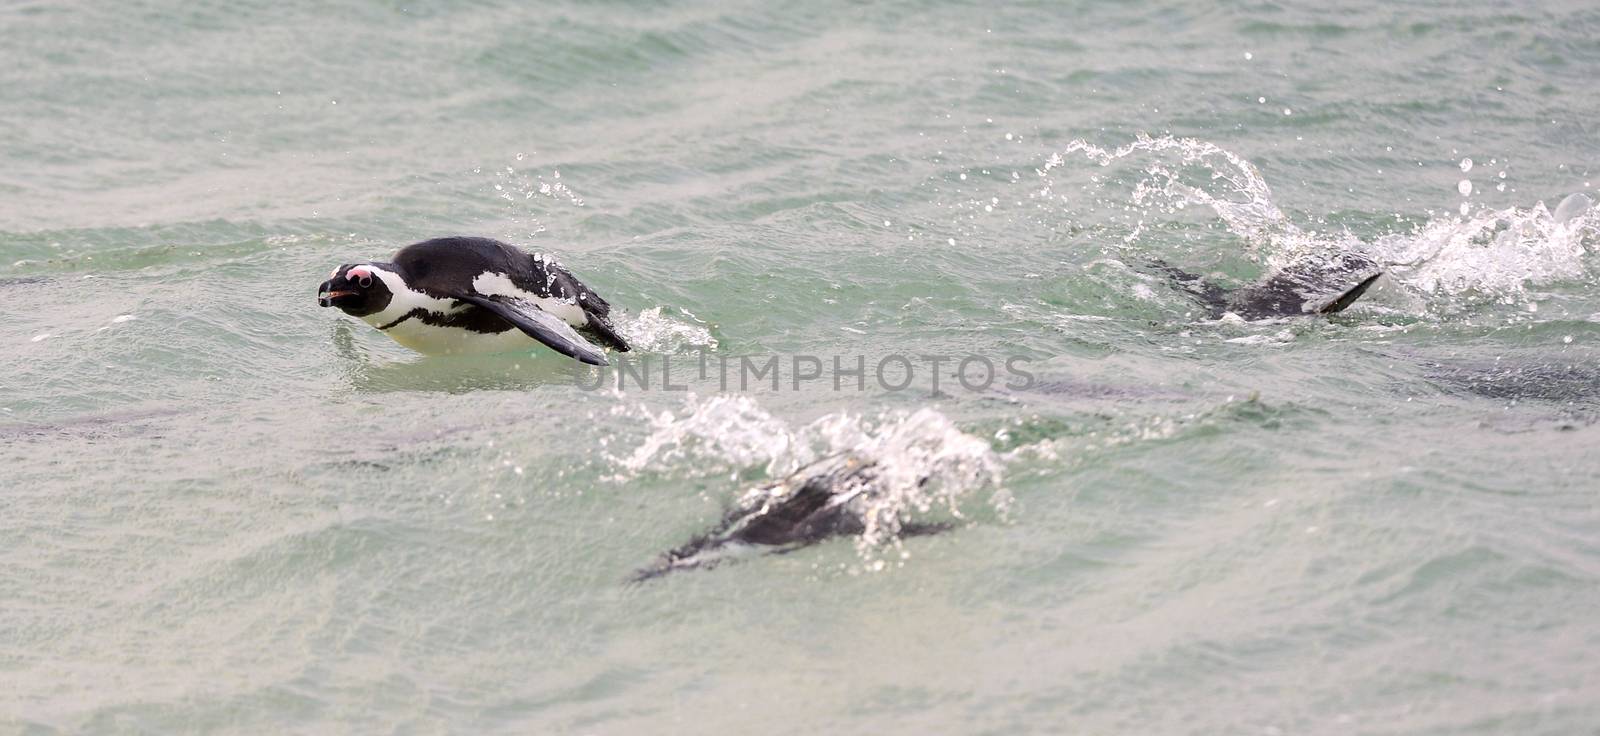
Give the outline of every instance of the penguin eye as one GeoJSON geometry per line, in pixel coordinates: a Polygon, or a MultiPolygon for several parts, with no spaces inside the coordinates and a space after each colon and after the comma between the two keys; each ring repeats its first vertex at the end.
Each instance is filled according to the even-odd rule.
{"type": "Polygon", "coordinates": [[[373,281],[372,277],[368,275],[361,275],[358,280],[359,287],[366,288],[371,286],[373,281]]]}

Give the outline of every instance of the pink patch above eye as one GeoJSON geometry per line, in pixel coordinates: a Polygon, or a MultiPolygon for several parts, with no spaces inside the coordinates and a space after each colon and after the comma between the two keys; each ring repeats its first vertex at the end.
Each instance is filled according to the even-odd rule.
{"type": "Polygon", "coordinates": [[[371,278],[373,275],[371,271],[364,267],[357,266],[352,268],[347,271],[346,276],[347,279],[366,278],[371,278]]]}

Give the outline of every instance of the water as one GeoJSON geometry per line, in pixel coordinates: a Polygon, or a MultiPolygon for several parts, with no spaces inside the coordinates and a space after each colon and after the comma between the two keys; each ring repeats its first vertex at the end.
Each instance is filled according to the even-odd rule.
{"type": "Polygon", "coordinates": [[[1360,3],[1329,10],[1250,3],[584,5],[21,4],[0,6],[0,383],[0,731],[29,733],[667,733],[684,732],[1581,733],[1600,723],[1600,425],[1599,216],[1557,206],[1600,176],[1600,11],[1581,3],[1360,3]],[[313,301],[328,270],[429,236],[483,234],[554,254],[624,311],[621,328],[652,358],[710,356],[1020,356],[1039,381],[1025,389],[946,390],[835,390],[827,380],[738,393],[678,370],[687,391],[584,391],[557,356],[423,359],[313,301]],[[900,473],[866,512],[882,522],[862,537],[628,585],[632,573],[712,524],[749,489],[836,452],[864,453],[900,473]],[[1385,262],[1389,274],[1353,309],[1329,320],[1214,321],[1147,266],[1154,257],[1241,286],[1275,267],[1350,251],[1385,262]],[[955,520],[948,534],[900,537],[897,522],[955,520]]]}

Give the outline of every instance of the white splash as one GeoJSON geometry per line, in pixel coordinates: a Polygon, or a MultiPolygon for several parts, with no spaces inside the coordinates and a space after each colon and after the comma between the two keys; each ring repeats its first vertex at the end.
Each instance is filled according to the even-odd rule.
{"type": "Polygon", "coordinates": [[[1296,337],[1290,330],[1282,330],[1273,334],[1259,334],[1236,337],[1223,340],[1228,343],[1262,347],[1287,345],[1293,343],[1296,337]]]}
{"type": "Polygon", "coordinates": [[[663,353],[675,352],[688,348],[717,349],[718,342],[709,329],[689,311],[680,308],[676,309],[684,319],[680,320],[664,315],[662,307],[656,306],[632,315],[613,315],[618,331],[635,350],[663,353]]]}
{"type": "Polygon", "coordinates": [[[1552,219],[1558,224],[1565,224],[1588,213],[1593,205],[1593,201],[1587,196],[1581,193],[1570,194],[1560,202],[1552,215],[1552,219]]]}
{"type": "Polygon", "coordinates": [[[899,413],[886,415],[875,423],[866,423],[851,415],[834,413],[808,426],[834,452],[847,452],[876,464],[876,476],[852,503],[852,510],[862,518],[865,527],[857,546],[866,555],[872,548],[899,540],[904,524],[939,510],[961,519],[963,502],[979,488],[994,488],[989,503],[1002,514],[1010,507],[1010,497],[1000,485],[1003,470],[999,459],[987,443],[956,428],[947,416],[925,407],[908,415],[899,413]]]}
{"type": "MultiPolygon", "coordinates": [[[[1010,506],[1010,497],[1001,485],[1003,463],[987,442],[959,430],[944,414],[926,407],[910,413],[890,411],[870,420],[847,413],[831,413],[797,429],[770,415],[748,396],[720,395],[703,400],[690,396],[680,411],[646,415],[651,431],[633,451],[616,462],[623,471],[615,480],[625,480],[642,472],[705,471],[706,467],[760,468],[768,478],[781,478],[808,464],[827,457],[850,455],[873,465],[874,471],[848,507],[861,518],[865,530],[856,542],[864,555],[883,545],[896,543],[905,524],[936,514],[959,518],[980,489],[992,489],[987,504],[1003,515],[1010,506]]],[[[750,495],[770,492],[759,486],[744,491],[740,503],[760,502],[750,495]]]]}
{"type": "MultiPolygon", "coordinates": [[[[1132,211],[1124,242],[1137,243],[1158,216],[1174,218],[1193,213],[1198,205],[1209,209],[1247,249],[1247,253],[1271,269],[1343,253],[1362,253],[1383,265],[1388,273],[1385,283],[1401,285],[1413,296],[1474,294],[1505,302],[1519,301],[1530,287],[1589,276],[1584,258],[1600,243],[1600,222],[1585,195],[1568,196],[1552,215],[1541,202],[1530,208],[1485,209],[1435,217],[1412,229],[1362,240],[1346,231],[1322,232],[1300,228],[1277,207],[1265,179],[1249,161],[1214,144],[1189,138],[1139,136],[1134,142],[1112,150],[1075,139],[1035,171],[1042,185],[1029,196],[1041,202],[1069,203],[1065,190],[1075,188],[1084,172],[1064,169],[1075,156],[1103,170],[1122,160],[1141,168],[1125,200],[1105,197],[1115,177],[1091,172],[1088,186],[1096,204],[1132,211]]],[[[1456,189],[1461,195],[1471,195],[1472,183],[1462,178],[1456,189]]],[[[1473,165],[1464,158],[1459,167],[1466,172],[1473,165]]]]}
{"type": "MultiPolygon", "coordinates": [[[[1052,172],[1066,165],[1070,156],[1080,156],[1103,168],[1137,155],[1144,163],[1143,176],[1134,184],[1127,204],[1159,214],[1175,214],[1196,204],[1209,208],[1250,248],[1264,250],[1270,266],[1281,267],[1303,256],[1304,244],[1295,241],[1302,234],[1275,204],[1270,189],[1257,169],[1247,160],[1214,144],[1196,139],[1139,135],[1131,144],[1115,149],[1101,148],[1081,139],[1071,141],[1063,151],[1052,155],[1036,172],[1045,185],[1031,197],[1046,199],[1058,196],[1052,172]],[[1183,168],[1196,166],[1204,170],[1208,185],[1219,190],[1216,194],[1184,181],[1183,168]]],[[[1143,233],[1143,219],[1124,240],[1134,243],[1143,233]]]]}
{"type": "Polygon", "coordinates": [[[1481,210],[1461,218],[1436,218],[1425,223],[1414,232],[1384,236],[1373,240],[1371,254],[1388,267],[1389,275],[1413,289],[1430,294],[1456,294],[1474,292],[1506,302],[1522,299],[1528,287],[1566,280],[1581,279],[1587,275],[1585,256],[1600,239],[1592,213],[1584,212],[1559,221],[1541,202],[1532,207],[1481,210]]]}
{"type": "Polygon", "coordinates": [[[707,463],[745,467],[763,466],[769,476],[779,476],[791,472],[810,458],[810,453],[798,446],[796,436],[785,423],[771,416],[748,396],[721,395],[700,402],[691,396],[680,412],[665,411],[653,414],[641,408],[620,410],[641,414],[651,431],[628,456],[617,461],[625,473],[619,480],[645,472],[668,472],[684,466],[702,466],[707,463]]]}

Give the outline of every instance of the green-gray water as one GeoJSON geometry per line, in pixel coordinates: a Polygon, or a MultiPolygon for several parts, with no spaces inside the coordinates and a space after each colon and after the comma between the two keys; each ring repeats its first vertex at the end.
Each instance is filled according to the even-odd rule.
{"type": "Polygon", "coordinates": [[[6,3],[0,6],[0,681],[0,731],[28,733],[1592,733],[1600,721],[1599,216],[1551,217],[1558,202],[1600,177],[1600,12],[1588,3],[1356,2],[1337,8],[1162,2],[787,4],[6,3]],[[421,358],[313,299],[329,270],[430,236],[488,235],[554,254],[615,304],[640,356],[1021,356],[1040,379],[1026,390],[836,390],[826,381],[734,394],[680,370],[689,391],[583,391],[560,357],[421,358]],[[631,573],[710,524],[748,487],[837,451],[863,452],[914,477],[956,458],[986,471],[882,500],[891,517],[959,523],[939,536],[845,540],[632,585],[631,573]],[[1149,267],[1156,258],[1242,285],[1274,266],[1354,249],[1390,270],[1369,296],[1338,317],[1268,322],[1211,319],[1149,267]]]}

